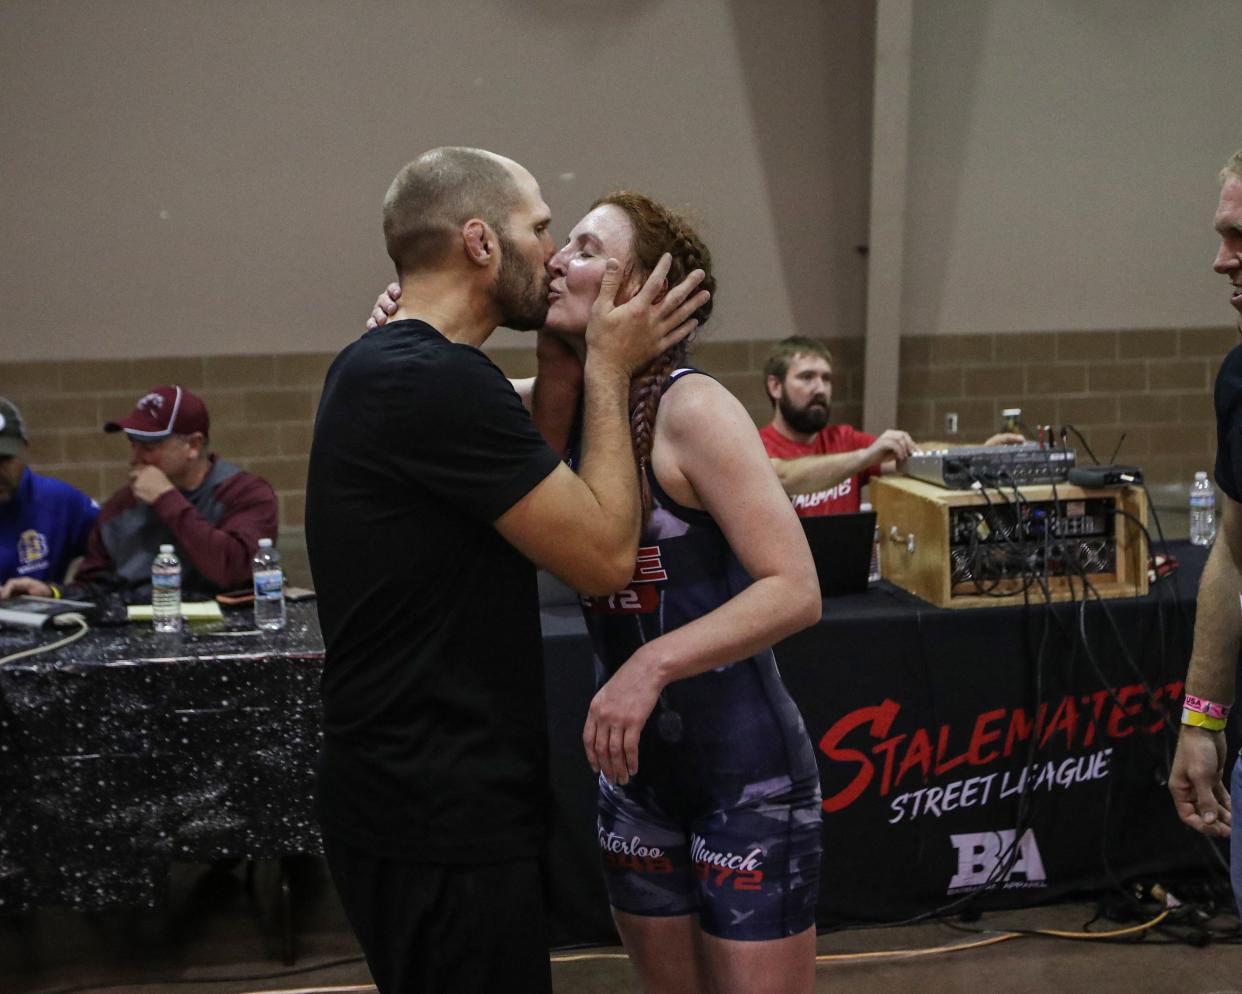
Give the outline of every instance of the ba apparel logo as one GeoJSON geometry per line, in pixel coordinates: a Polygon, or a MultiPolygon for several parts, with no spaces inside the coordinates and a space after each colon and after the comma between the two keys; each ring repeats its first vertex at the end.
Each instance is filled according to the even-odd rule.
{"type": "Polygon", "coordinates": [[[1016,833],[1013,829],[979,833],[952,834],[950,840],[957,852],[958,865],[956,874],[950,880],[948,893],[974,889],[993,883],[1006,889],[1038,888],[1046,885],[1046,875],[1040,851],[1033,830],[1027,829],[1015,843],[1016,833]],[[1004,873],[998,876],[1005,865],[1004,873]]]}

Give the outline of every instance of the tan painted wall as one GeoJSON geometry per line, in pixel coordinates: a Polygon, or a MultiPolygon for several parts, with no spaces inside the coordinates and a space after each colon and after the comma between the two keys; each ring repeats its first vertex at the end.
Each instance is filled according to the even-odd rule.
{"type": "Polygon", "coordinates": [[[1215,247],[1211,224],[1220,165],[1242,142],[1242,92],[1236,84],[1238,5],[1225,0],[924,0],[914,5],[903,332],[908,335],[1216,326],[1231,319],[1222,280],[1210,269],[1215,247]]]}
{"type": "MultiPolygon", "coordinates": [[[[711,334],[719,339],[861,333],[865,262],[854,247],[866,240],[873,0],[790,0],[760,5],[741,0],[564,4],[550,0],[127,0],[123,3],[11,0],[0,5],[0,118],[4,123],[0,183],[0,337],[7,360],[333,352],[356,333],[391,271],[379,232],[379,202],[394,173],[413,155],[436,144],[476,144],[514,156],[537,174],[562,237],[595,196],[617,185],[631,185],[698,212],[717,259],[721,304],[711,334]]],[[[504,332],[497,344],[517,345],[517,336],[504,332]]]]}

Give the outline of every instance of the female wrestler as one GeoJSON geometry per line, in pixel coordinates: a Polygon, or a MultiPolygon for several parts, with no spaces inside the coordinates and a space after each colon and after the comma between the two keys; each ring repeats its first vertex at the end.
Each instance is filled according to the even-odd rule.
{"type": "MultiPolygon", "coordinates": [[[[687,351],[683,342],[635,378],[631,388],[632,426],[646,520],[633,581],[624,591],[583,602],[602,686],[591,704],[583,736],[588,760],[602,774],[598,831],[616,926],[649,992],[810,992],[814,982],[814,920],[820,852],[820,801],[816,760],[800,716],[779,678],[770,645],[818,620],[822,603],[804,536],[744,407],[716,380],[681,367],[687,351]]],[[[609,258],[621,265],[622,295],[634,294],[665,251],[671,255],[670,286],[698,267],[709,273],[701,286],[716,295],[709,252],[685,220],[643,195],[621,191],[598,200],[548,265],[552,278],[546,329],[583,348],[583,334],[609,258]]],[[[711,313],[710,302],[695,314],[701,325],[711,313]]]]}
{"type": "MultiPolygon", "coordinates": [[[[583,734],[587,757],[600,776],[598,832],[614,919],[648,994],[810,994],[814,981],[815,920],[820,854],[820,793],[815,757],[799,713],[781,683],[770,645],[818,620],[822,602],[804,535],[746,410],[718,381],[681,366],[687,351],[683,342],[635,377],[631,389],[632,431],[644,504],[644,526],[633,582],[615,595],[583,601],[601,687],[592,702],[583,734]]],[[[709,252],[685,220],[641,194],[618,192],[598,200],[550,262],[551,293],[532,405],[535,420],[558,448],[573,419],[585,328],[607,266],[620,265],[621,298],[634,294],[665,252],[671,254],[670,286],[698,267],[708,272],[702,286],[716,296],[709,252]]],[[[384,321],[391,302],[381,294],[372,320],[384,321]]],[[[695,314],[701,325],[711,313],[710,302],[695,314]]]]}

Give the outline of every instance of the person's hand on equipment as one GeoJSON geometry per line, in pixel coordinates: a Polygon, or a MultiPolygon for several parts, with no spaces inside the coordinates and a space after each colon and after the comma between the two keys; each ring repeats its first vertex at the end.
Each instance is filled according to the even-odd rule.
{"type": "Polygon", "coordinates": [[[868,449],[868,466],[892,461],[896,462],[904,459],[913,453],[921,451],[919,446],[907,432],[895,429],[890,429],[883,432],[868,449]]]}
{"type": "Polygon", "coordinates": [[[1168,783],[1179,818],[1190,827],[1208,836],[1229,837],[1231,828],[1231,800],[1222,778],[1227,748],[1224,732],[1195,727],[1183,726],[1180,733],[1168,783]]]}
{"type": "Polygon", "coordinates": [[[1026,443],[1026,438],[1022,434],[1014,432],[1003,432],[992,435],[983,444],[987,446],[1014,445],[1026,443]]]}

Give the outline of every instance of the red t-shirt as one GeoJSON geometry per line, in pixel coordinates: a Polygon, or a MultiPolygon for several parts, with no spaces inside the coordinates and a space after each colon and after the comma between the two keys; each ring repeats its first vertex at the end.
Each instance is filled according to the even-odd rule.
{"type": "MultiPolygon", "coordinates": [[[[811,456],[849,452],[865,449],[875,442],[876,437],[847,425],[829,424],[818,433],[808,445],[784,437],[770,424],[759,430],[769,458],[788,460],[811,456]]],[[[791,500],[797,514],[801,517],[858,512],[861,505],[861,488],[871,476],[880,475],[880,465],[870,467],[828,489],[792,496],[791,500]]]]}

